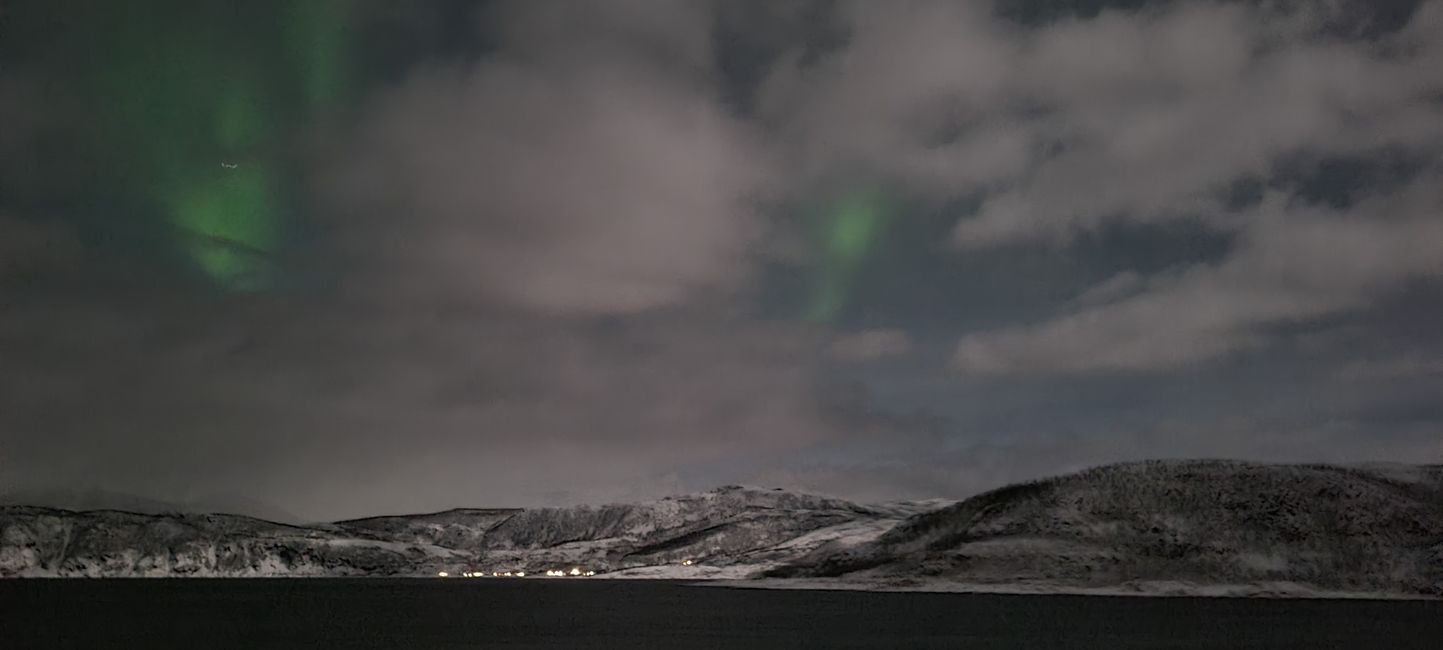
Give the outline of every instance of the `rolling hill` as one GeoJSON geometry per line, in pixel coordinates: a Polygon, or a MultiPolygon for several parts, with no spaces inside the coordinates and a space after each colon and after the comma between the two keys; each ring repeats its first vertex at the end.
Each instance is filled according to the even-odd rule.
{"type": "Polygon", "coordinates": [[[1025,584],[1065,590],[1117,587],[1142,591],[1224,585],[1271,585],[1285,592],[1306,593],[1313,591],[1443,595],[1443,466],[1372,465],[1368,466],[1270,465],[1225,461],[1157,461],[1106,466],[1074,474],[1004,487],[910,519],[871,541],[846,549],[822,549],[766,572],[772,578],[832,578],[880,586],[968,584],[986,587],[1025,584]]]}

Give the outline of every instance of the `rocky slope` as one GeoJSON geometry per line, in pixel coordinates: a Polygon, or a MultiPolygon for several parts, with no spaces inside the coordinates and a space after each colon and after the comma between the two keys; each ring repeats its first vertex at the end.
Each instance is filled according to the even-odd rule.
{"type": "Polygon", "coordinates": [[[638,504],[530,509],[461,509],[431,514],[366,518],[312,526],[285,525],[234,515],[142,514],[114,511],[77,512],[24,506],[0,508],[0,576],[319,576],[460,574],[473,571],[524,571],[531,573],[574,566],[604,574],[670,566],[657,575],[745,575],[826,546],[841,547],[870,539],[935,504],[862,505],[836,499],[774,490],[728,487],[708,492],[638,504]]]}
{"type": "Polygon", "coordinates": [[[1443,466],[1372,465],[1359,467],[1268,465],[1221,461],[1176,461],[1115,465],[995,490],[910,519],[872,541],[846,549],[821,549],[767,572],[777,578],[832,578],[883,587],[932,584],[1033,585],[1064,589],[1127,588],[1145,591],[1151,586],[1275,585],[1288,592],[1351,592],[1443,596],[1443,466]]]}

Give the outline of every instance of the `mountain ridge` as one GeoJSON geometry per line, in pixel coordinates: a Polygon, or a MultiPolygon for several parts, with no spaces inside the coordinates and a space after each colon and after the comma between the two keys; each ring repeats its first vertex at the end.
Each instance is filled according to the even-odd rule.
{"type": "Polygon", "coordinates": [[[82,512],[27,506],[0,507],[0,576],[424,576],[581,570],[612,578],[767,578],[759,582],[791,587],[829,585],[844,588],[959,590],[1045,589],[1092,593],[1109,590],[1182,593],[1443,595],[1443,465],[1373,464],[1362,465],[1268,464],[1221,460],[1170,460],[1115,464],[1006,486],[965,499],[865,504],[809,493],[735,486],[635,503],[536,508],[461,508],[411,515],[380,515],[312,525],[288,524],[239,515],[82,512]]]}
{"type": "MultiPolygon", "coordinates": [[[[703,557],[727,567],[745,556],[755,560],[773,546],[793,542],[835,525],[877,534],[927,506],[867,505],[806,493],[730,486],[709,491],[632,504],[585,505],[554,508],[459,508],[413,515],[382,515],[311,525],[274,522],[244,515],[173,513],[138,513],[115,510],[74,511],[34,506],[0,506],[0,576],[275,576],[434,575],[439,572],[504,571],[538,572],[556,567],[584,565],[590,570],[606,572],[670,565],[703,557]]],[[[815,538],[818,544],[837,539],[825,535],[815,538]]]]}

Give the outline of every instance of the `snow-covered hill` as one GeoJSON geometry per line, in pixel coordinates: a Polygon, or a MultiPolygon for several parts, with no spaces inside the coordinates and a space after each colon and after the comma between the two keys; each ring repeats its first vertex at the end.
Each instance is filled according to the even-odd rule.
{"type": "Polygon", "coordinates": [[[430,514],[378,517],[307,526],[287,525],[236,515],[140,514],[116,511],[81,512],[24,506],[0,507],[0,576],[423,576],[580,569],[615,578],[748,578],[765,573],[788,587],[803,582],[836,587],[1198,593],[1346,593],[1443,595],[1443,466],[1383,465],[1360,466],[1268,465],[1222,461],[1172,461],[1116,465],[995,490],[966,500],[866,505],[821,496],[735,486],[636,504],[526,509],[460,509],[430,514]]]}
{"type": "Polygon", "coordinates": [[[768,572],[775,578],[834,578],[870,586],[1032,586],[1044,589],[1102,589],[1190,591],[1202,587],[1268,585],[1286,592],[1354,592],[1443,596],[1443,466],[1371,465],[1365,466],[1267,465],[1222,461],[1171,461],[1116,465],[999,489],[914,517],[870,542],[842,550],[822,549],[768,572]]]}
{"type": "Polygon", "coordinates": [[[236,515],[140,514],[115,511],[76,512],[34,507],[0,507],[0,576],[164,577],[169,576],[333,576],[406,574],[466,559],[459,552],[441,547],[344,537],[321,529],[284,525],[236,515]]]}
{"type": "Polygon", "coordinates": [[[866,541],[935,503],[868,506],[822,496],[732,486],[702,493],[637,504],[529,509],[461,509],[432,514],[377,517],[312,526],[292,526],[232,515],[139,514],[115,511],[76,512],[38,507],[0,507],[0,576],[282,576],[429,575],[447,573],[522,571],[535,574],[554,569],[578,567],[604,575],[650,571],[659,574],[745,576],[826,546],[841,547],[866,541]]]}

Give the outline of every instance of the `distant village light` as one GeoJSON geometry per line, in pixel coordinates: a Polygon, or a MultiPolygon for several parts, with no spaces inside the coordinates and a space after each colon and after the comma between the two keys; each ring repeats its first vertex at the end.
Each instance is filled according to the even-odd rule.
{"type": "Polygon", "coordinates": [[[437,573],[438,577],[445,578],[449,576],[448,572],[442,571],[437,573]]]}

